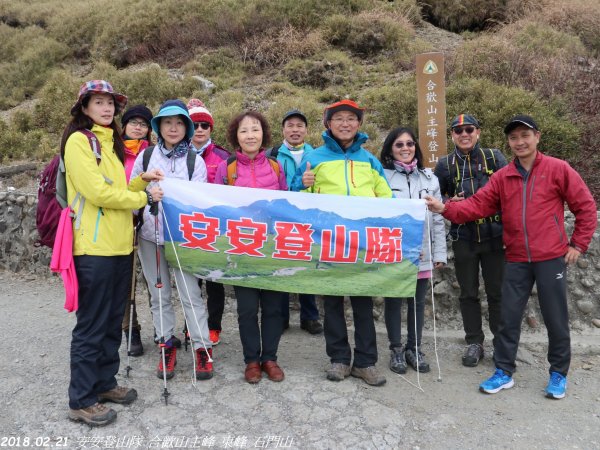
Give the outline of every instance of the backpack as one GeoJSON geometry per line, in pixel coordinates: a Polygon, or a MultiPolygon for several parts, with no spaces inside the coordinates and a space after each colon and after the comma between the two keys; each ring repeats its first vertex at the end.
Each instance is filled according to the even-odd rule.
{"type": "MultiPolygon", "coordinates": [[[[36,227],[39,235],[39,239],[36,243],[37,246],[43,245],[52,248],[55,240],[57,228],[62,210],[68,206],[67,198],[66,171],[63,159],[59,153],[51,161],[40,174],[38,189],[38,202],[36,212],[36,227]]],[[[95,134],[88,129],[78,130],[86,136],[90,144],[90,148],[96,157],[97,164],[99,165],[101,160],[101,146],[95,134]]],[[[78,192],[72,206],[72,208],[81,196],[78,192]]],[[[81,211],[83,203],[79,206],[81,211]]]]}
{"type": "Polygon", "coordinates": [[[266,151],[266,156],[275,159],[277,159],[279,152],[279,148],[284,144],[280,144],[275,146],[274,146],[266,151]]]}
{"type": "MultiPolygon", "coordinates": [[[[480,181],[484,175],[488,177],[497,171],[496,161],[494,153],[492,149],[479,147],[479,149],[484,159],[484,166],[481,171],[477,171],[476,178],[480,181]]],[[[455,152],[447,156],[446,161],[448,168],[448,175],[451,181],[449,188],[449,193],[452,198],[456,193],[456,187],[461,183],[461,175],[459,170],[455,170],[456,158],[455,152]]]]}
{"type": "MultiPolygon", "coordinates": [[[[187,158],[186,160],[188,172],[188,177],[190,181],[191,181],[195,168],[195,163],[197,155],[195,151],[190,150],[187,154],[187,158]]],[[[145,172],[148,170],[149,162],[155,146],[150,146],[143,151],[142,159],[142,163],[143,171],[145,172]]]]}
{"type": "MultiPolygon", "coordinates": [[[[237,159],[236,155],[231,155],[227,160],[227,176],[223,178],[223,184],[229,185],[233,186],[237,177],[237,159]]],[[[278,162],[276,158],[272,156],[267,156],[267,159],[275,173],[278,179],[280,175],[280,167],[278,162]]]]}

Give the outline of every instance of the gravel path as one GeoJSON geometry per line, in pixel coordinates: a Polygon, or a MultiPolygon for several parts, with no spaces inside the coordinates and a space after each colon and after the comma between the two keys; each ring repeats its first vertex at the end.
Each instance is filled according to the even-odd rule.
{"type": "Polygon", "coordinates": [[[416,388],[417,374],[411,371],[404,379],[387,370],[388,356],[384,328],[378,328],[380,368],[387,375],[387,384],[377,389],[351,378],[337,384],[324,379],[328,364],[322,336],[310,336],[298,328],[298,311],[292,311],[291,328],[282,337],[278,358],[287,376],[283,383],[274,383],[264,379],[257,386],[243,382],[243,363],[236,319],[231,304],[227,305],[221,344],[215,348],[215,375],[212,380],[191,384],[192,353],[180,352],[175,378],[169,381],[169,406],[161,402],[162,382],[154,374],[159,355],[153,347],[150,316],[145,300],[138,301],[146,354],[132,360],[131,378],[124,378],[126,359],[124,352],[119,382],[137,389],[140,397],[132,406],[114,406],[119,415],[115,424],[97,430],[66,420],[70,335],[75,316],[62,310],[63,296],[61,281],[0,272],[2,313],[0,317],[0,331],[3,344],[1,400],[6,409],[0,416],[0,447],[89,448],[231,448],[355,449],[372,448],[390,449],[507,448],[539,449],[552,448],[600,448],[600,353],[599,334],[573,336],[573,359],[566,399],[558,401],[547,400],[542,393],[548,377],[543,334],[525,334],[514,389],[490,396],[479,393],[476,386],[494,370],[488,357],[476,368],[464,368],[460,363],[462,344],[460,333],[438,329],[438,350],[442,378],[438,381],[431,333],[425,335],[425,349],[434,370],[419,377],[422,391],[416,388]]]}

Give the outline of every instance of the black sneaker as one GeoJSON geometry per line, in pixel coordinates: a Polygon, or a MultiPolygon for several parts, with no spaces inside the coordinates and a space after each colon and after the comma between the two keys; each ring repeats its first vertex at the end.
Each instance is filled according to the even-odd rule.
{"type": "MultiPolygon", "coordinates": [[[[135,328],[131,330],[131,344],[129,350],[129,355],[134,357],[138,357],[143,355],[143,346],[141,340],[140,330],[135,328]]],[[[125,337],[127,344],[129,341],[129,331],[125,331],[125,337]]]]}
{"type": "Polygon", "coordinates": [[[415,347],[411,348],[407,347],[404,354],[406,359],[407,364],[411,366],[414,370],[423,373],[430,372],[430,367],[425,359],[425,355],[418,349],[418,362],[417,359],[417,355],[414,348],[415,347]]]}
{"type": "Polygon", "coordinates": [[[390,364],[389,363],[390,370],[396,373],[401,374],[405,374],[407,369],[407,365],[404,352],[404,346],[396,347],[391,349],[390,364]]]}
{"type": "Polygon", "coordinates": [[[462,358],[462,365],[469,367],[473,367],[477,366],[479,362],[484,356],[484,347],[480,344],[471,344],[466,346],[462,358]]]}
{"type": "Polygon", "coordinates": [[[323,332],[323,328],[321,324],[318,320],[301,320],[300,324],[300,328],[307,331],[309,333],[315,335],[315,334],[319,334],[323,332]]]}

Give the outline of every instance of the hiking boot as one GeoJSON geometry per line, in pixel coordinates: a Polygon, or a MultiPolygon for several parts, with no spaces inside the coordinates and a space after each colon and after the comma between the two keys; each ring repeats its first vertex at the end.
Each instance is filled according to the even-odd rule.
{"type": "Polygon", "coordinates": [[[327,379],[331,381],[342,381],[350,375],[351,370],[350,366],[342,363],[332,363],[331,368],[327,372],[327,379]]]}
{"type": "Polygon", "coordinates": [[[462,365],[469,367],[473,367],[477,366],[479,362],[484,356],[484,347],[480,344],[471,344],[466,346],[462,359],[462,365]]]}
{"type": "Polygon", "coordinates": [[[110,424],[116,419],[117,415],[116,411],[100,403],[97,403],[86,408],[78,409],[69,409],[68,418],[73,421],[78,421],[83,422],[93,427],[96,426],[104,426],[110,424]]]}
{"type": "Polygon", "coordinates": [[[213,346],[219,344],[220,342],[220,335],[221,331],[219,330],[209,330],[209,337],[211,342],[213,346]]]}
{"type": "MultiPolygon", "coordinates": [[[[180,347],[181,349],[182,344],[181,340],[174,335],[170,336],[172,337],[166,342],[170,341],[172,346],[179,349],[180,347]]],[[[156,334],[154,336],[154,342],[157,344],[161,343],[160,342],[160,340],[156,334]]]]}
{"type": "MultiPolygon", "coordinates": [[[[140,331],[140,330],[135,328],[131,330],[131,342],[130,347],[128,351],[128,355],[134,357],[138,357],[143,355],[143,348],[140,331]]],[[[127,343],[129,343],[129,330],[125,330],[125,338],[127,343]]]]}
{"type": "Polygon", "coordinates": [[[548,384],[545,390],[546,396],[548,398],[557,399],[561,399],[565,397],[567,385],[567,380],[564,376],[557,372],[551,372],[548,384]]]}
{"type": "Polygon", "coordinates": [[[425,355],[419,349],[417,350],[418,354],[418,359],[414,348],[409,348],[407,347],[405,351],[405,357],[407,364],[411,366],[414,370],[423,373],[430,372],[430,367],[428,363],[427,363],[425,359],[425,355]]]}
{"type": "Polygon", "coordinates": [[[106,402],[110,402],[127,405],[131,403],[137,399],[138,395],[136,390],[132,388],[128,388],[121,386],[117,386],[112,389],[108,391],[98,394],[98,401],[102,403],[106,402]]]}
{"type": "Polygon", "coordinates": [[[391,349],[390,364],[389,363],[390,370],[396,373],[401,374],[405,374],[407,369],[407,365],[404,353],[404,346],[396,347],[391,349]]]}
{"type": "Polygon", "coordinates": [[[309,333],[315,335],[315,334],[319,334],[323,332],[323,327],[321,323],[317,320],[301,320],[300,324],[300,328],[307,331],[309,333]]]}
{"type": "Polygon", "coordinates": [[[380,374],[375,365],[364,368],[360,368],[353,366],[351,370],[351,376],[363,379],[366,383],[372,386],[381,386],[387,382],[384,376],[380,374]]]}
{"type": "Polygon", "coordinates": [[[479,389],[482,393],[494,394],[498,392],[503,389],[508,389],[514,387],[514,381],[510,375],[505,374],[503,370],[496,368],[495,372],[491,377],[480,384],[479,389]]]}
{"type": "Polygon", "coordinates": [[[207,380],[213,377],[213,363],[208,360],[212,359],[212,348],[207,350],[203,348],[196,349],[196,380],[207,380]]]}
{"type": "MultiPolygon", "coordinates": [[[[176,365],[176,354],[177,350],[175,346],[171,347],[165,344],[164,351],[165,356],[166,374],[166,379],[171,379],[174,375],[174,369],[176,365]]],[[[164,375],[163,373],[164,367],[163,369],[162,349],[161,351],[159,363],[156,374],[158,378],[163,379],[164,375]]],[[[171,343],[171,340],[167,341],[171,343]]]]}

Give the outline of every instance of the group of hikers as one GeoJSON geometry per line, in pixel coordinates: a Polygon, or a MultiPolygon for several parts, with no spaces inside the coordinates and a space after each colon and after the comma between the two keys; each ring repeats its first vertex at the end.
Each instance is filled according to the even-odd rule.
{"type": "MultiPolygon", "coordinates": [[[[543,154],[537,149],[541,133],[533,117],[519,114],[508,121],[504,130],[514,158],[509,164],[501,151],[480,146],[481,125],[473,115],[460,114],[449,123],[454,149],[439,159],[434,171],[424,167],[423,155],[415,133],[408,127],[396,127],[386,138],[378,159],[363,147],[369,136],[360,131],[364,121],[364,108],[348,98],[328,105],[323,111],[323,145],[315,149],[305,142],[309,121],[299,108],[287,112],[281,120],[282,143],[271,147],[271,129],[265,117],[257,111],[244,111],[232,119],[225,131],[231,152],[216,144],[211,137],[215,122],[205,104],[198,99],[165,101],[155,115],[143,104],[125,109],[127,99],[103,79],[83,83],[60,144],[65,165],[69,205],[85,201],[74,219],[73,257],[79,286],[79,304],[72,336],[68,418],[98,427],[116,420],[116,412],[103,403],[129,404],[137,398],[136,390],[116,384],[122,335],[129,336],[129,354],[136,357],[144,353],[136,308],[129,303],[134,265],[134,244],[148,286],[155,339],[160,351],[156,375],[165,380],[174,376],[180,339],[175,336],[176,320],[171,298],[170,268],[176,279],[184,314],[186,331],[195,352],[195,379],[205,380],[213,377],[213,347],[219,343],[225,298],[223,284],[201,279],[168,263],[165,257],[160,180],[170,178],[253,188],[368,197],[423,199],[428,208],[424,229],[423,248],[420,258],[414,299],[386,298],[384,313],[390,352],[389,369],[403,375],[409,366],[422,373],[430,370],[422,345],[425,297],[434,271],[447,264],[445,218],[449,221],[466,343],[461,363],[474,368],[484,356],[481,300],[479,294],[480,267],[485,285],[490,329],[493,335],[495,373],[480,385],[481,392],[494,393],[512,386],[522,318],[533,284],[537,284],[539,303],[548,333],[550,376],[545,395],[552,398],[564,398],[570,359],[570,344],[565,271],[587,249],[596,227],[596,204],[582,179],[566,162],[543,154]],[[564,202],[575,215],[575,229],[570,239],[564,228],[564,202]],[[89,139],[81,130],[90,130],[101,144],[101,160],[90,149],[89,139]],[[401,328],[401,305],[407,301],[406,338],[403,343],[401,328]],[[123,111],[120,128],[115,117],[123,111]],[[204,282],[207,300],[201,294],[204,282]]],[[[343,295],[322,295],[324,320],[321,324],[315,296],[300,294],[300,327],[312,334],[323,333],[330,364],[326,379],[339,382],[351,375],[377,387],[387,382],[376,366],[378,359],[372,297],[350,297],[354,326],[354,357],[348,337],[343,295]]],[[[247,383],[259,383],[264,373],[269,380],[279,382],[286,377],[276,358],[280,337],[289,324],[290,293],[234,286],[247,383]]]]}

